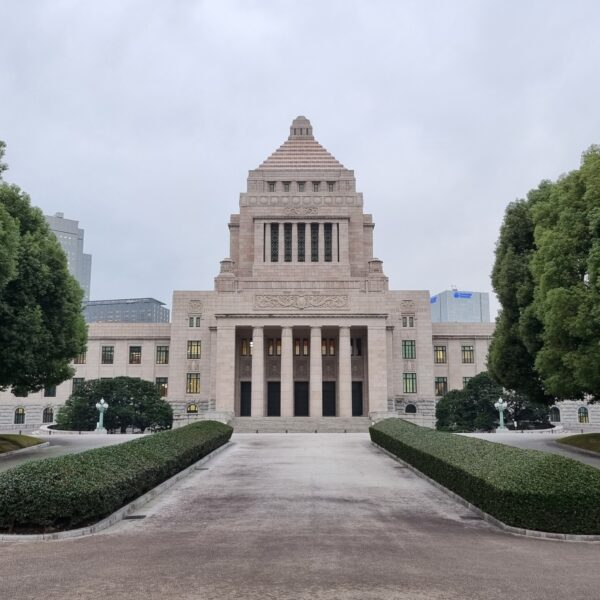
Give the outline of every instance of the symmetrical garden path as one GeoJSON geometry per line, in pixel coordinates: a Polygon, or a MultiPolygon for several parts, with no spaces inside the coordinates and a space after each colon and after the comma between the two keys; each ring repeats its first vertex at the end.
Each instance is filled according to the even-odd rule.
{"type": "Polygon", "coordinates": [[[0,545],[0,597],[15,600],[28,598],[61,599],[267,599],[454,599],[467,600],[568,598],[574,600],[594,598],[600,588],[600,544],[546,541],[508,535],[477,519],[461,506],[372,446],[367,434],[234,434],[231,446],[205,465],[209,470],[199,470],[140,511],[146,518],[126,521],[98,535],[80,539],[51,542],[8,542],[0,545]]]}

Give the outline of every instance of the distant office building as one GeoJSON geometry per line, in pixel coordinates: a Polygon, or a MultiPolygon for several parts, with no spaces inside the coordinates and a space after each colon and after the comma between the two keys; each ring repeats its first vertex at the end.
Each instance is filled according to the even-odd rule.
{"type": "Polygon", "coordinates": [[[84,302],[84,315],[87,323],[109,322],[132,323],[168,323],[170,318],[170,310],[164,307],[164,303],[152,298],[134,298],[131,299],[97,300],[84,302]]]}
{"type": "Polygon", "coordinates": [[[430,302],[432,318],[432,322],[443,323],[451,322],[468,323],[490,323],[489,298],[489,293],[464,291],[453,289],[451,290],[446,290],[430,298],[430,302]]]}
{"type": "Polygon", "coordinates": [[[79,222],[74,220],[65,219],[63,213],[58,212],[53,216],[44,215],[46,220],[54,233],[67,256],[69,271],[76,278],[84,292],[84,300],[89,300],[90,296],[91,266],[92,255],[83,253],[84,239],[84,230],[79,227],[79,222]]]}

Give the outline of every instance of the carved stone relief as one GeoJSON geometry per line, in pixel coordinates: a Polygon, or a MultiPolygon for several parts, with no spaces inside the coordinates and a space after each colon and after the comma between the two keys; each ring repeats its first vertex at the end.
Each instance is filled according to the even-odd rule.
{"type": "Polygon", "coordinates": [[[344,295],[308,295],[283,294],[279,295],[255,295],[254,300],[254,307],[257,309],[296,309],[301,310],[314,308],[323,309],[341,309],[348,308],[348,296],[344,295]]]}
{"type": "Polygon", "coordinates": [[[203,304],[201,300],[197,299],[193,299],[189,301],[188,306],[188,312],[199,313],[201,313],[203,308],[203,304]]]}
{"type": "Polygon", "coordinates": [[[318,215],[318,207],[303,207],[291,206],[285,208],[285,214],[289,216],[313,216],[318,215]]]}

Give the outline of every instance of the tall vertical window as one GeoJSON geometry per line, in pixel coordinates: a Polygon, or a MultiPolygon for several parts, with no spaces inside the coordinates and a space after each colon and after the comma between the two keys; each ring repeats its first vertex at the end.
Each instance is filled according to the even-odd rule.
{"type": "Polygon", "coordinates": [[[56,397],[56,387],[55,385],[53,386],[49,386],[44,389],[44,397],[56,397]]]}
{"type": "Polygon", "coordinates": [[[304,192],[305,190],[305,182],[301,181],[300,181],[297,183],[298,187],[298,191],[300,192],[304,192]]]}
{"type": "Polygon", "coordinates": [[[201,359],[201,341],[197,340],[187,341],[187,359],[201,359]]]}
{"type": "Polygon", "coordinates": [[[306,227],[305,223],[297,223],[297,230],[298,238],[297,242],[298,246],[298,262],[305,262],[305,235],[306,227]]]}
{"type": "Polygon", "coordinates": [[[311,223],[311,262],[318,262],[319,246],[319,223],[311,223]]]}
{"type": "Polygon", "coordinates": [[[269,338],[267,341],[267,356],[281,356],[281,338],[269,338]]]}
{"type": "Polygon", "coordinates": [[[320,183],[321,182],[313,182],[313,190],[314,192],[318,192],[319,191],[320,183]]]}
{"type": "Polygon", "coordinates": [[[403,359],[416,359],[416,340],[402,340],[402,355],[403,359]]]}
{"type": "Polygon", "coordinates": [[[157,377],[155,381],[156,387],[160,397],[168,397],[168,377],[157,377]]]}
{"type": "Polygon", "coordinates": [[[325,262],[332,262],[332,223],[324,223],[324,258],[325,262]]]}
{"type": "Polygon", "coordinates": [[[403,393],[417,393],[417,377],[416,373],[403,373],[403,393]]]}
{"type": "Polygon", "coordinates": [[[289,192],[290,190],[290,182],[283,182],[284,193],[285,192],[289,192]]]}
{"type": "Polygon", "coordinates": [[[186,393],[191,394],[196,394],[200,393],[200,373],[196,372],[191,373],[187,373],[186,388],[186,393]]]}
{"type": "Polygon", "coordinates": [[[321,346],[321,352],[322,356],[327,356],[327,339],[323,338],[322,337],[321,346]]]}
{"type": "Polygon", "coordinates": [[[327,183],[329,192],[333,192],[335,189],[335,182],[330,181],[328,182],[327,183]]]}
{"type": "Polygon", "coordinates": [[[284,223],[284,262],[292,262],[292,223],[284,223]]]}
{"type": "Polygon", "coordinates": [[[275,192],[275,182],[268,182],[268,186],[269,192],[275,192]]]}
{"type": "Polygon", "coordinates": [[[309,354],[309,342],[308,338],[304,338],[303,341],[303,354],[304,356],[308,356],[309,354]]]}
{"type": "Polygon", "coordinates": [[[446,345],[435,345],[434,348],[434,364],[444,364],[447,362],[446,345]]]}
{"type": "Polygon", "coordinates": [[[43,423],[52,423],[53,421],[53,409],[50,407],[46,407],[43,411],[43,423]]]}
{"type": "Polygon", "coordinates": [[[78,354],[74,359],[74,364],[86,364],[86,352],[85,352],[78,354]]]}
{"type": "Polygon", "coordinates": [[[169,346],[161,345],[156,347],[156,364],[169,364],[169,346]]]}
{"type": "Polygon", "coordinates": [[[461,347],[462,363],[474,363],[474,347],[471,345],[463,345],[461,347]]]}
{"type": "Polygon", "coordinates": [[[351,356],[362,356],[362,338],[351,338],[351,356]]]}
{"type": "Polygon", "coordinates": [[[278,262],[279,252],[279,223],[271,223],[271,262],[278,262]]]}
{"type": "Polygon", "coordinates": [[[142,348],[141,346],[129,346],[129,364],[141,364],[142,348]]]}
{"type": "Polygon", "coordinates": [[[21,407],[20,407],[15,410],[14,417],[14,424],[24,424],[25,422],[25,409],[21,407]]]}
{"type": "Polygon", "coordinates": [[[443,396],[447,393],[448,389],[447,381],[447,377],[435,377],[434,385],[435,389],[435,396],[443,396]]]}
{"type": "Polygon", "coordinates": [[[83,378],[73,378],[72,381],[72,392],[76,392],[84,383],[85,379],[83,378]]]}
{"type": "Polygon", "coordinates": [[[249,340],[246,338],[242,338],[241,341],[240,350],[240,354],[243,356],[249,356],[250,354],[250,349],[249,340]]]}
{"type": "Polygon", "coordinates": [[[101,364],[113,364],[114,360],[114,346],[102,346],[101,355],[101,364]]]}

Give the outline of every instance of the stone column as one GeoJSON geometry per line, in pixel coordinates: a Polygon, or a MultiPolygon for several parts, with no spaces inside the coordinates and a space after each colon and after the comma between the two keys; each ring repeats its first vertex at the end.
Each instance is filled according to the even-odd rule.
{"type": "Polygon", "coordinates": [[[322,417],[322,366],[321,343],[321,327],[311,327],[310,358],[310,372],[309,395],[309,417],[322,417]]]}
{"type": "Polygon", "coordinates": [[[338,262],[338,224],[334,222],[332,225],[332,262],[334,263],[338,262]]]}
{"type": "Polygon", "coordinates": [[[294,415],[293,394],[294,387],[293,378],[293,329],[289,326],[283,326],[281,330],[281,417],[289,417],[294,415]]]}
{"type": "Polygon", "coordinates": [[[266,222],[265,240],[264,245],[265,243],[265,262],[270,264],[271,260],[271,224],[268,222],[266,222]]]}
{"type": "Polygon", "coordinates": [[[262,326],[253,328],[252,349],[252,372],[251,395],[251,417],[260,417],[264,416],[264,384],[265,380],[264,363],[264,331],[262,326]]]}
{"type": "Polygon", "coordinates": [[[236,331],[235,326],[218,324],[217,328],[216,361],[216,411],[234,413],[235,387],[235,361],[236,357],[235,344],[235,335],[236,331]]]}
{"type": "Polygon", "coordinates": [[[254,260],[255,264],[263,263],[264,241],[264,223],[260,221],[256,221],[254,227],[254,260]]]}
{"type": "Polygon", "coordinates": [[[384,322],[380,325],[368,326],[368,348],[367,352],[368,366],[369,414],[377,412],[388,412],[388,407],[387,402],[388,398],[387,381],[387,350],[386,327],[384,322]]]}
{"type": "Polygon", "coordinates": [[[343,326],[339,328],[338,353],[339,360],[338,377],[339,403],[339,413],[340,417],[352,417],[352,388],[350,331],[350,327],[343,326]]]}

